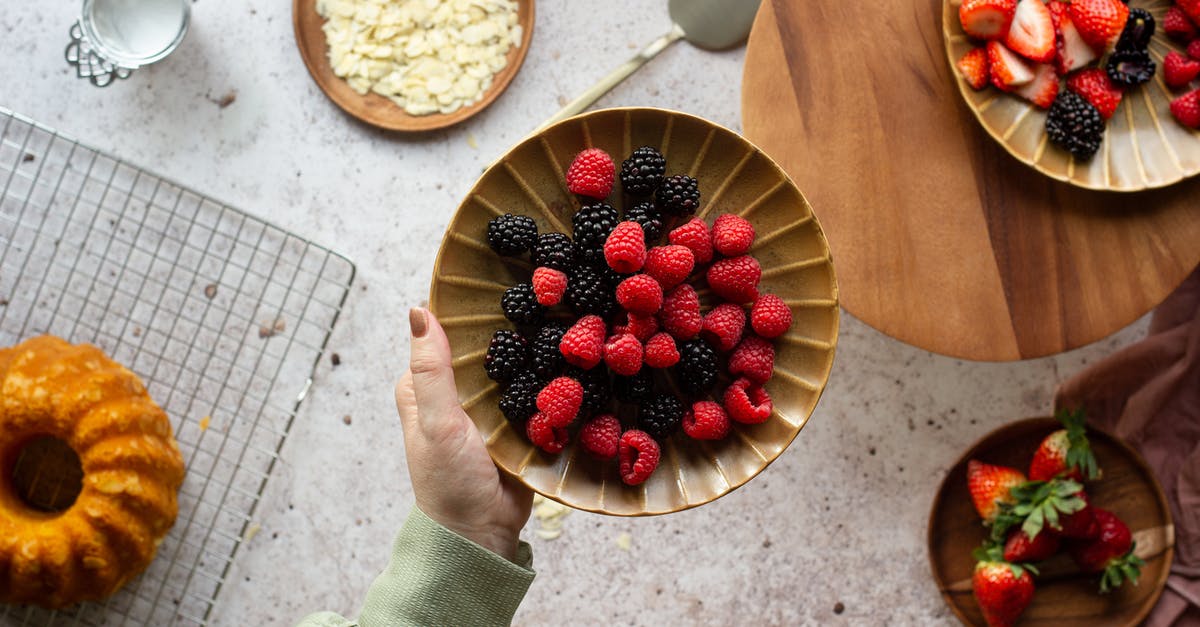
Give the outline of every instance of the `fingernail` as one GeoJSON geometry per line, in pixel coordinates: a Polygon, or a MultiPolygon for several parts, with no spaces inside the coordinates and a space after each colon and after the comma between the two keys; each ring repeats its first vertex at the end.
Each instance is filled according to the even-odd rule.
{"type": "Polygon", "coordinates": [[[427,318],[427,312],[422,308],[411,308],[409,317],[411,334],[413,338],[420,338],[424,336],[428,329],[427,318]]]}

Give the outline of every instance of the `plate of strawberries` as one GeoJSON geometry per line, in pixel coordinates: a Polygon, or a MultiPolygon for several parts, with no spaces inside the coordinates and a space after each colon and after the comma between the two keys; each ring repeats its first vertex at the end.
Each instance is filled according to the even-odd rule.
{"type": "Polygon", "coordinates": [[[691,115],[658,109],[622,107],[573,117],[527,138],[489,168],[465,198],[447,230],[435,268],[429,304],[448,332],[462,404],[483,434],[498,466],[541,494],[575,508],[616,515],[664,514],[705,504],[749,481],[782,453],[808,420],[827,382],[836,345],[839,319],[838,295],[829,248],[812,209],[790,179],[770,158],[732,131],[691,115]]]}
{"type": "Polygon", "coordinates": [[[947,55],[964,99],[988,133],[1013,156],[1053,178],[1085,188],[1114,191],[1135,191],[1167,186],[1200,172],[1200,45],[1195,44],[1200,17],[1200,0],[1033,0],[946,0],[943,9],[943,29],[947,55]]]}
{"type": "Polygon", "coordinates": [[[1159,483],[1136,451],[1110,435],[1088,427],[1083,412],[1063,410],[1054,418],[1034,418],[1013,423],[994,431],[966,452],[948,473],[935,498],[929,522],[928,543],[933,574],[946,601],[964,624],[994,627],[1044,622],[1065,626],[1131,626],[1139,624],[1158,600],[1169,572],[1173,555],[1174,533],[1169,510],[1159,483]]]}

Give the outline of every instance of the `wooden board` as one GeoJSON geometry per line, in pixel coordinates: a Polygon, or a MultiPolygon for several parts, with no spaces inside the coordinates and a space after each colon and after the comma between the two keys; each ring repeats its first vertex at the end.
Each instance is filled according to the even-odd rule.
{"type": "Polygon", "coordinates": [[[1088,191],[1057,182],[1015,160],[982,130],[960,96],[943,49],[940,0],[876,3],[771,0],[763,3],[751,34],[743,79],[742,105],[744,133],[781,164],[807,196],[827,233],[837,265],[844,306],[854,315],[895,338],[934,352],[977,360],[1011,360],[1052,354],[1093,342],[1129,324],[1163,300],[1200,261],[1200,180],[1193,179],[1164,189],[1127,194],[1088,191]]]}
{"type": "MultiPolygon", "coordinates": [[[[1174,534],[1170,512],[1159,483],[1138,453],[1111,435],[1091,429],[1088,436],[1104,476],[1087,485],[1091,505],[1112,511],[1130,527],[1138,544],[1136,553],[1145,560],[1138,586],[1124,586],[1104,597],[1098,594],[1098,577],[1082,574],[1068,557],[1060,555],[1042,563],[1033,600],[1019,621],[1018,626],[1091,627],[1133,627],[1143,619],[1157,601],[1165,585],[1173,558],[1174,534]]],[[[973,507],[967,487],[966,466],[971,459],[1025,469],[1042,438],[1062,426],[1054,419],[1047,417],[1019,421],[995,430],[965,452],[945,477],[932,505],[927,538],[931,569],[945,601],[966,625],[985,625],[972,592],[970,582],[975,562],[970,553],[988,535],[973,507]]]]}

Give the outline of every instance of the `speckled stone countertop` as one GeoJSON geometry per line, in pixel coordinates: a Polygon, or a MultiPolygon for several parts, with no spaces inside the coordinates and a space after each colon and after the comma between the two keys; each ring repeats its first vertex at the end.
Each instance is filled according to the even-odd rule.
{"type": "MultiPolygon", "coordinates": [[[[540,2],[529,57],[509,89],[488,111],[453,129],[417,137],[381,133],[347,118],[316,89],[295,50],[289,2],[196,1],[191,30],[181,48],[165,61],[101,91],[76,78],[62,58],[78,1],[10,2],[0,14],[0,103],[349,255],[358,263],[359,278],[330,344],[342,363],[323,362],[255,516],[262,529],[241,549],[212,619],[219,625],[288,625],[316,609],[354,614],[371,579],[385,564],[391,539],[412,504],[391,389],[407,359],[406,309],[424,301],[440,236],[459,200],[485,166],[568,100],[668,28],[665,1],[540,2]]],[[[950,624],[954,621],[931,580],[924,541],[928,508],[938,481],[964,447],[1006,421],[1049,412],[1055,384],[1114,349],[1142,336],[1146,319],[1102,342],[1061,356],[1010,364],[971,363],[945,358],[896,342],[845,314],[832,380],[808,426],[782,458],[749,485],[710,505],[673,516],[631,520],[576,513],[565,519],[561,538],[545,541],[528,532],[539,575],[516,618],[516,624],[950,624]],[[632,539],[628,552],[615,542],[625,532],[632,539]]],[[[742,50],[711,54],[678,43],[602,100],[601,106],[648,105],[685,110],[739,130],[742,50]]]]}

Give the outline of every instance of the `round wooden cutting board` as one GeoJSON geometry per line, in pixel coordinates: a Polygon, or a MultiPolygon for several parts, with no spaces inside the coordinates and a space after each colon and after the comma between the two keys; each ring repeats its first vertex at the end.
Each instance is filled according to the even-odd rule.
{"type": "Polygon", "coordinates": [[[746,54],[742,98],[744,133],[786,169],[819,214],[837,264],[843,305],[856,316],[892,337],[931,351],[975,360],[1012,360],[1053,354],[1093,342],[1127,325],[1161,302],[1200,261],[1200,178],[1159,190],[1126,194],[1085,190],[1055,181],[1017,161],[984,132],[960,96],[943,49],[940,0],[875,3],[766,0],[758,13],[746,54]]]}

